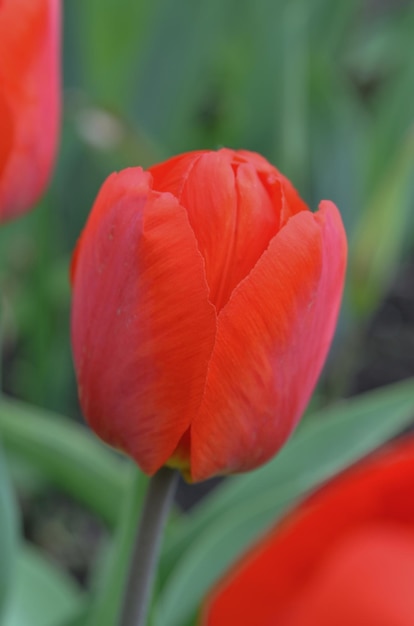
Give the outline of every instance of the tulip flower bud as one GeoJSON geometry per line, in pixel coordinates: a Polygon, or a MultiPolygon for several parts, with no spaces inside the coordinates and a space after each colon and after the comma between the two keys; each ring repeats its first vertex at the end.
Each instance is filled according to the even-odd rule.
{"type": "Polygon", "coordinates": [[[346,255],[346,238],[338,210],[331,202],[322,202],[317,214],[310,211],[285,177],[258,154],[224,149],[215,152],[199,151],[178,156],[149,169],[131,168],[110,176],[101,189],[74,255],[72,267],[73,301],[72,326],[73,351],[82,409],[90,425],[103,440],[133,457],[145,473],[152,474],[165,464],[179,468],[189,480],[196,481],[215,475],[254,469],[272,457],[286,440],[305,409],[324,362],[334,331],[343,287],[346,255]]]}
{"type": "Polygon", "coordinates": [[[48,181],[55,154],[57,140],[60,104],[59,85],[60,62],[59,55],[60,0],[1,0],[0,5],[0,222],[23,214],[38,200],[48,181]]]}
{"type": "Polygon", "coordinates": [[[411,626],[414,622],[414,595],[411,590],[414,573],[414,508],[411,497],[414,489],[414,439],[410,437],[367,459],[334,480],[291,513],[234,566],[232,570],[217,586],[206,603],[200,623],[204,626],[221,626],[226,623],[241,626],[267,626],[272,623],[281,626],[375,626],[386,625],[411,626]]]}

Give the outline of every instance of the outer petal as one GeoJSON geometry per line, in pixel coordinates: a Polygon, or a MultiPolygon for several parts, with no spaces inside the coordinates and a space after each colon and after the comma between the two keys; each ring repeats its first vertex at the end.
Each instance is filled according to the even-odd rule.
{"type": "Polygon", "coordinates": [[[411,582],[414,574],[414,503],[410,496],[414,489],[414,439],[410,438],[359,464],[328,484],[289,516],[245,556],[214,592],[204,614],[203,626],[220,626],[233,623],[239,626],[336,626],[378,626],[387,625],[409,626],[413,623],[414,601],[411,582]]]}
{"type": "Polygon", "coordinates": [[[49,177],[55,153],[58,130],[60,101],[59,90],[59,52],[60,0],[3,0],[0,4],[0,108],[2,112],[7,108],[9,115],[0,117],[0,137],[12,137],[6,157],[3,149],[0,155],[0,219],[4,220],[16,216],[32,206],[43,191],[49,177]]]}
{"type": "Polygon", "coordinates": [[[151,474],[167,461],[189,424],[201,401],[209,358],[214,344],[216,319],[214,309],[209,302],[202,261],[185,211],[172,195],[153,192],[150,188],[150,176],[135,168],[110,176],[102,188],[80,241],[73,261],[73,309],[72,326],[73,346],[83,411],[93,429],[108,443],[123,450],[133,457],[145,472],[151,474]]]}
{"type": "Polygon", "coordinates": [[[414,618],[414,595],[412,589],[412,581],[414,577],[414,529],[405,529],[389,524],[369,526],[350,536],[332,548],[332,552],[321,564],[320,569],[288,612],[285,618],[277,621],[282,626],[383,626],[393,625],[402,626],[412,626],[414,618]]]}
{"type": "Polygon", "coordinates": [[[248,470],[258,466],[270,458],[286,440],[305,408],[324,362],[333,335],[343,288],[346,257],[346,239],[339,213],[331,202],[323,202],[317,214],[303,211],[291,218],[273,240],[248,277],[240,284],[219,316],[216,342],[210,363],[204,399],[191,427],[191,463],[193,480],[202,480],[215,474],[248,470]]]}
{"type": "Polygon", "coordinates": [[[0,144],[0,182],[1,180],[2,173],[7,164],[12,151],[14,135],[14,128],[13,117],[11,113],[10,108],[5,98],[0,91],[0,135],[1,139],[0,144]]]}

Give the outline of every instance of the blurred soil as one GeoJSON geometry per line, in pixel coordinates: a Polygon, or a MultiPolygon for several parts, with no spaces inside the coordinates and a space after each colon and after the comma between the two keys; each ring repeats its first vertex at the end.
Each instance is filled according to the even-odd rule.
{"type": "Polygon", "coordinates": [[[351,382],[348,395],[353,395],[407,378],[414,375],[414,260],[401,267],[388,294],[372,318],[360,340],[360,344],[358,348],[358,358],[359,366],[351,382]]]}

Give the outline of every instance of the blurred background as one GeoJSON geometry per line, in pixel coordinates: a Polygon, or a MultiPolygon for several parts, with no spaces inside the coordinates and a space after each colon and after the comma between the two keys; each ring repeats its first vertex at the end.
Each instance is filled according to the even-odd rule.
{"type": "MultiPolygon", "coordinates": [[[[313,210],[321,199],[332,199],[341,210],[350,241],[350,262],[343,310],[329,365],[313,401],[315,406],[414,375],[414,35],[414,2],[394,0],[210,0],[206,2],[191,0],[67,0],[64,4],[63,81],[64,105],[60,151],[51,187],[39,206],[25,217],[0,228],[0,289],[3,297],[2,340],[3,388],[9,395],[81,421],[71,358],[69,335],[70,288],[68,278],[69,258],[101,183],[110,172],[132,165],[147,166],[182,151],[225,146],[260,151],[290,179],[313,210]]],[[[98,521],[11,458],[12,470],[20,495],[26,535],[62,561],[82,583],[87,580],[89,565],[106,530],[98,521]]]]}

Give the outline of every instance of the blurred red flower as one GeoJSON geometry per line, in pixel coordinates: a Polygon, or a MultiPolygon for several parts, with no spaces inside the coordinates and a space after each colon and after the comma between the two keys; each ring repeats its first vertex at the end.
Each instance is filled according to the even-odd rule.
{"type": "Polygon", "coordinates": [[[48,182],[55,154],[58,131],[60,100],[59,86],[60,64],[59,42],[60,36],[60,0],[0,0],[0,222],[15,217],[28,210],[38,199],[48,182]]]}
{"type": "Polygon", "coordinates": [[[414,574],[414,441],[411,437],[370,458],[337,478],[293,512],[237,564],[211,595],[201,620],[202,626],[226,626],[231,623],[240,626],[305,626],[412,626],[414,622],[414,597],[412,584],[414,574]]]}
{"type": "Polygon", "coordinates": [[[73,297],[72,336],[81,405],[88,422],[102,439],[133,457],[145,473],[152,474],[164,464],[179,468],[188,479],[198,481],[214,475],[253,469],[271,458],[286,440],[304,410],[324,362],[334,331],[344,282],[346,239],[339,212],[331,202],[322,202],[318,213],[312,214],[285,177],[258,154],[224,149],[214,152],[195,152],[178,156],[149,169],[133,168],[111,175],[103,185],[77,247],[72,266],[73,297]]]}

